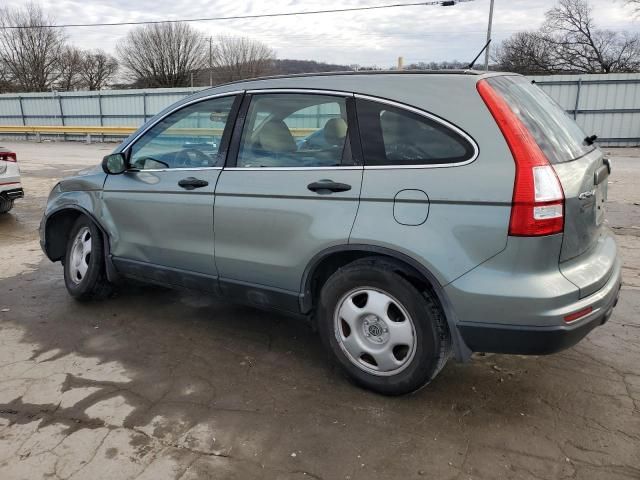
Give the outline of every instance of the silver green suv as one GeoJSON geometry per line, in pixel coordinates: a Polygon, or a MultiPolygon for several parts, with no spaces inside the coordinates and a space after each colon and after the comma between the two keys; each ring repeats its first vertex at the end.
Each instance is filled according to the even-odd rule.
{"type": "Polygon", "coordinates": [[[572,345],[609,318],[619,295],[621,276],[615,241],[603,219],[610,163],[569,117],[535,85],[519,75],[468,72],[424,73],[338,74],[267,78],[229,84],[202,91],[175,104],[154,117],[104,159],[102,167],[58,183],[50,195],[40,230],[42,247],[52,261],[62,261],[67,291],[77,299],[104,297],[121,277],[193,289],[311,319],[330,354],[357,384],[388,395],[412,392],[432,380],[452,355],[465,361],[473,351],[546,355],[572,345]]]}

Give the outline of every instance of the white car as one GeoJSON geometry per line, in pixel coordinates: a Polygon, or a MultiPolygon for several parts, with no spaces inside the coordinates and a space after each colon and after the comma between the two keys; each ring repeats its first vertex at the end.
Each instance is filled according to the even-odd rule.
{"type": "Polygon", "coordinates": [[[0,215],[9,212],[12,208],[15,199],[20,198],[24,196],[16,154],[0,146],[0,215]]]}

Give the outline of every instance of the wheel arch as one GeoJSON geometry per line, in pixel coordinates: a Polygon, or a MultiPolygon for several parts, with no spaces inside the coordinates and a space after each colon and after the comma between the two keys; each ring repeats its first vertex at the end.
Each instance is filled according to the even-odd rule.
{"type": "Polygon", "coordinates": [[[83,207],[76,205],[68,205],[47,214],[43,223],[43,249],[48,258],[54,262],[63,260],[66,252],[66,247],[70,231],[73,225],[80,216],[85,216],[93,222],[101,233],[103,238],[105,264],[107,277],[109,281],[117,281],[118,275],[111,259],[110,246],[110,240],[106,231],[94,215],[83,207]]]}
{"type": "Polygon", "coordinates": [[[456,359],[460,361],[467,361],[471,355],[471,351],[464,342],[457,327],[457,317],[452,305],[441,284],[431,272],[416,260],[407,255],[389,248],[364,244],[347,244],[328,248],[315,255],[308,264],[304,271],[301,284],[300,308],[303,313],[310,313],[314,308],[320,288],[329,277],[333,273],[345,265],[362,258],[373,257],[379,257],[398,266],[397,272],[418,288],[424,288],[432,291],[437,298],[443,310],[449,329],[456,359]]]}

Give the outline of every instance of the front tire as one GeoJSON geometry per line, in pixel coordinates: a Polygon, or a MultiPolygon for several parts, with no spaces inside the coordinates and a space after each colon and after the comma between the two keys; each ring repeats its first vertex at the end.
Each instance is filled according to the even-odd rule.
{"type": "Polygon", "coordinates": [[[104,258],[104,248],[102,234],[95,224],[87,216],[80,216],[74,224],[68,237],[64,265],[64,278],[66,287],[70,295],[80,301],[105,298],[111,293],[112,288],[106,277],[104,258]]]}
{"type": "Polygon", "coordinates": [[[326,282],[321,291],[318,309],[318,329],[326,348],[352,381],[363,387],[385,395],[400,395],[415,391],[429,383],[445,365],[450,353],[450,339],[444,315],[435,296],[430,291],[420,291],[399,273],[398,265],[382,259],[371,258],[356,261],[338,270],[326,282]]]}

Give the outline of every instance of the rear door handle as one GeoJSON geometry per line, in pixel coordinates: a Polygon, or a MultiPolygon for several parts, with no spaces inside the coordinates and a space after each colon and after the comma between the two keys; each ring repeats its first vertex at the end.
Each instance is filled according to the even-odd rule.
{"type": "Polygon", "coordinates": [[[206,180],[198,179],[193,177],[189,177],[179,181],[178,184],[181,187],[187,190],[191,190],[208,186],[209,184],[206,180]]]}
{"type": "Polygon", "coordinates": [[[324,179],[319,181],[310,183],[307,187],[310,191],[319,193],[342,192],[351,190],[352,186],[344,183],[335,182],[329,179],[324,179]]]}

